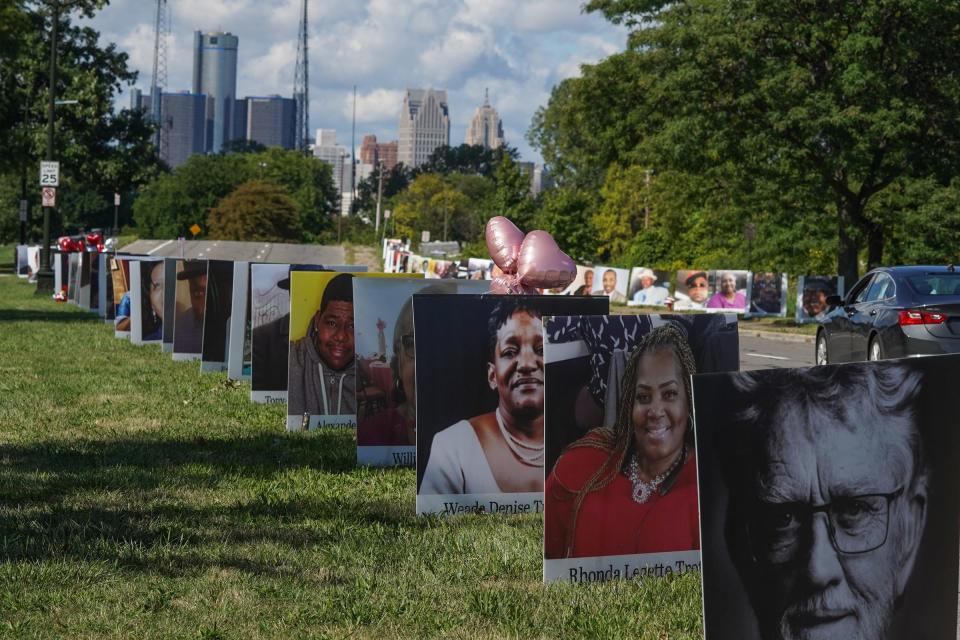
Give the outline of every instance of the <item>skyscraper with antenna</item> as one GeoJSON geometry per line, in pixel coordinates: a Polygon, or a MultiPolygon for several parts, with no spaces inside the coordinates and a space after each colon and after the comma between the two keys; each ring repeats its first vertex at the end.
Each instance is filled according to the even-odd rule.
{"type": "Polygon", "coordinates": [[[296,102],[296,148],[307,154],[310,142],[309,109],[309,79],[308,56],[308,0],[301,0],[301,13],[299,29],[293,95],[296,102]]]}
{"type": "Polygon", "coordinates": [[[162,113],[162,93],[167,84],[167,42],[171,26],[171,15],[167,0],[156,0],[155,35],[153,62],[150,97],[151,98],[150,113],[152,121],[158,126],[154,136],[154,146],[159,156],[166,157],[167,136],[163,135],[165,113],[162,113]]]}

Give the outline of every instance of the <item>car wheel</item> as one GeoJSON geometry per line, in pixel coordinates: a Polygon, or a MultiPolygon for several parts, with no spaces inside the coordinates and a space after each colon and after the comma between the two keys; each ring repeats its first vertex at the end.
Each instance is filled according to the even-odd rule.
{"type": "Polygon", "coordinates": [[[817,336],[816,342],[815,359],[816,365],[824,365],[829,364],[829,362],[825,332],[821,331],[817,336]]]}
{"type": "Polygon", "coordinates": [[[871,339],[868,350],[868,361],[877,361],[884,359],[882,346],[878,337],[875,337],[871,339]]]}

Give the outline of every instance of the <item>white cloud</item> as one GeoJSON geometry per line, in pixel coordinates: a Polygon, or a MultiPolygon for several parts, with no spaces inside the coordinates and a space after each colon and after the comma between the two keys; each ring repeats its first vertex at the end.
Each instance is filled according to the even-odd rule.
{"type": "MultiPolygon", "coordinates": [[[[394,140],[404,89],[429,86],[447,90],[452,120],[451,143],[459,145],[475,108],[482,102],[484,88],[490,87],[491,101],[501,114],[509,141],[528,159],[535,156],[523,138],[535,110],[547,101],[554,82],[579,74],[579,64],[594,62],[625,47],[626,30],[604,22],[600,16],[581,14],[582,0],[310,0],[310,34],[311,122],[314,127],[336,128],[340,139],[349,143],[352,111],[352,86],[357,85],[357,141],[366,132],[376,133],[379,139],[394,140]]],[[[239,37],[237,95],[292,94],[300,0],[172,0],[173,30],[168,59],[168,86],[177,90],[191,87],[193,30],[226,30],[239,37]]],[[[149,87],[153,52],[153,11],[144,0],[113,0],[92,22],[106,41],[113,41],[130,54],[130,66],[140,71],[138,87],[149,87]]]]}
{"type": "MultiPolygon", "coordinates": [[[[357,92],[356,112],[357,122],[362,124],[377,123],[398,119],[405,91],[399,90],[377,89],[365,94],[357,92]]],[[[342,97],[340,113],[345,118],[351,118],[353,107],[353,96],[351,92],[342,97]]]]}

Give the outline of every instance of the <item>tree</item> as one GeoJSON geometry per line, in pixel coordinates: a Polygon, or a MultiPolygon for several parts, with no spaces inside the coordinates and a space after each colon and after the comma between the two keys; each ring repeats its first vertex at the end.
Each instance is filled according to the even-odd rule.
{"type": "Polygon", "coordinates": [[[596,199],[588,191],[564,186],[545,192],[542,196],[534,226],[547,231],[554,237],[561,249],[577,261],[592,262],[595,258],[597,243],[591,223],[591,208],[596,199]]]}
{"type": "Polygon", "coordinates": [[[284,188],[278,185],[261,181],[251,181],[240,185],[231,193],[220,201],[211,211],[207,223],[211,239],[222,240],[264,242],[298,242],[301,236],[300,219],[297,205],[284,188]]]}
{"type": "Polygon", "coordinates": [[[464,144],[454,147],[444,145],[436,148],[424,164],[417,168],[417,173],[440,173],[446,175],[453,173],[491,177],[497,165],[505,158],[515,160],[519,157],[517,150],[507,145],[494,149],[489,149],[479,145],[471,145],[464,144]]]}
{"type": "Polygon", "coordinates": [[[871,213],[870,201],[900,178],[921,179],[935,175],[941,182],[960,168],[960,44],[960,5],[933,0],[788,2],[705,0],[671,3],[636,0],[594,0],[586,8],[603,11],[609,18],[635,26],[630,42],[649,88],[637,110],[648,124],[637,155],[655,158],[658,166],[699,174],[725,160],[733,163],[756,184],[803,185],[814,198],[810,211],[829,211],[837,242],[837,270],[851,282],[858,276],[858,251],[866,247],[868,267],[881,263],[889,224],[871,213]]]}
{"type": "Polygon", "coordinates": [[[432,239],[442,239],[446,228],[446,239],[462,242],[471,242],[480,234],[476,204],[465,194],[454,187],[439,174],[428,173],[418,176],[411,184],[409,189],[396,196],[392,203],[393,219],[395,235],[415,238],[419,238],[422,230],[430,230],[432,239]]]}
{"type": "Polygon", "coordinates": [[[523,172],[515,161],[509,156],[504,156],[496,166],[493,177],[495,185],[495,189],[492,198],[492,208],[495,215],[502,215],[512,220],[517,226],[526,231],[532,230],[533,218],[535,211],[535,203],[531,195],[531,176],[523,172]]]}
{"type": "Polygon", "coordinates": [[[220,156],[197,155],[189,156],[188,161],[171,173],[162,175],[143,189],[134,205],[134,219],[141,235],[154,238],[174,238],[185,235],[193,224],[204,224],[211,208],[243,182],[253,179],[252,163],[243,155],[231,154],[220,156]]]}
{"type": "MultiPolygon", "coordinates": [[[[375,166],[371,174],[357,184],[357,197],[352,204],[352,213],[366,213],[370,218],[375,212],[378,194],[381,166],[375,166]]],[[[381,204],[407,188],[413,178],[413,172],[402,163],[398,163],[392,169],[385,171],[382,185],[381,204]]]]}
{"type": "MultiPolygon", "coordinates": [[[[61,183],[58,212],[72,227],[102,226],[103,214],[97,205],[70,210],[73,203],[88,205],[98,199],[111,200],[114,191],[126,192],[153,178],[160,169],[151,142],[153,128],[140,114],[127,111],[113,113],[113,100],[122,85],[135,82],[136,73],[127,68],[128,56],[111,44],[103,46],[95,29],[73,25],[69,14],[91,16],[106,2],[90,0],[71,4],[70,12],[62,11],[58,27],[57,97],[78,102],[55,107],[55,155],[61,162],[61,183]]],[[[29,3],[0,0],[0,145],[4,150],[0,163],[0,172],[19,176],[22,194],[36,205],[37,196],[32,179],[40,159],[46,157],[49,86],[49,56],[52,15],[46,2],[29,3]]],[[[56,217],[52,222],[55,235],[60,224],[56,217]]]]}
{"type": "Polygon", "coordinates": [[[181,166],[151,183],[143,190],[134,206],[135,221],[143,234],[158,238],[174,238],[185,233],[195,223],[203,225],[211,208],[240,184],[255,179],[282,186],[297,205],[303,240],[308,242],[329,241],[334,228],[330,213],[336,206],[336,192],[328,165],[313,158],[304,157],[300,152],[271,148],[261,153],[235,153],[212,155],[193,155],[181,166]]]}
{"type": "Polygon", "coordinates": [[[340,201],[333,179],[330,165],[311,157],[306,157],[298,151],[273,147],[259,153],[243,154],[248,166],[247,175],[260,177],[264,180],[285,187],[291,197],[298,205],[303,238],[307,242],[320,242],[333,240],[334,224],[330,214],[340,212],[340,201]]]}

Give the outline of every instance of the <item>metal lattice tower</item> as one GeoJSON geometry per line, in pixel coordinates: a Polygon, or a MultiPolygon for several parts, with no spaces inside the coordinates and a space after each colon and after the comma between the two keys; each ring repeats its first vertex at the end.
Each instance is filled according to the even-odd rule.
{"type": "Polygon", "coordinates": [[[167,44],[171,26],[171,10],[166,0],[156,0],[155,36],[152,81],[150,94],[151,98],[151,120],[159,125],[154,137],[154,144],[160,157],[165,158],[167,153],[168,136],[164,134],[165,125],[162,110],[162,92],[167,84],[167,44]]]}
{"type": "Polygon", "coordinates": [[[309,147],[310,137],[309,114],[309,81],[308,58],[308,0],[302,0],[302,9],[299,29],[293,94],[296,102],[296,129],[295,140],[296,148],[307,154],[309,147]]]}

